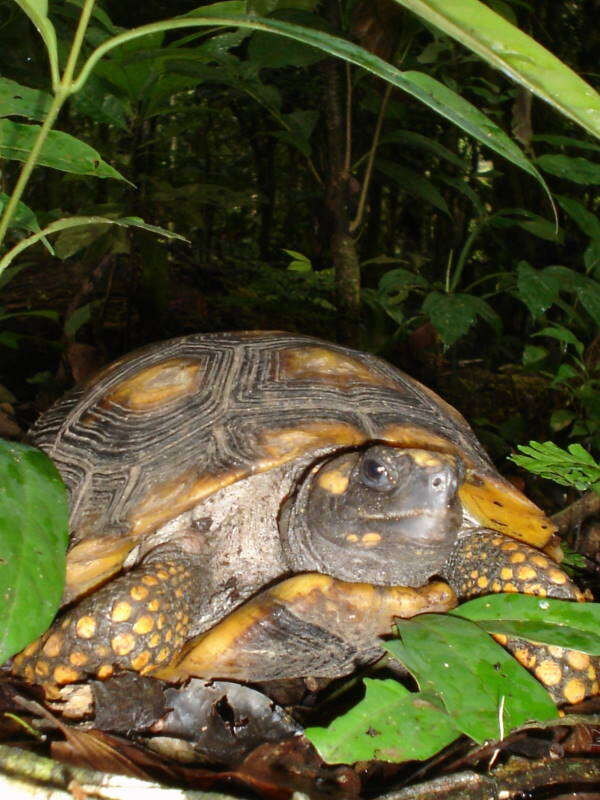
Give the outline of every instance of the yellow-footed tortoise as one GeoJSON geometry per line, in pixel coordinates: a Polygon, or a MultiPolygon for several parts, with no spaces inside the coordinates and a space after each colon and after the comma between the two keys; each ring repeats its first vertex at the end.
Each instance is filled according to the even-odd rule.
{"type": "MultiPolygon", "coordinates": [[[[52,457],[69,488],[71,541],[63,611],[48,632],[14,659],[13,669],[30,681],[58,685],[128,669],[169,679],[197,676],[258,681],[294,677],[341,675],[381,654],[376,636],[389,631],[393,617],[451,608],[457,599],[492,592],[519,592],[581,600],[581,593],[551,559],[541,552],[554,531],[543,513],[497,473],[462,416],[425,387],[376,357],[308,337],[279,333],[197,334],[150,346],[121,359],[57,403],[35,424],[30,439],[52,457]]],[[[561,700],[575,701],[597,688],[595,670],[585,654],[512,642],[512,649],[561,700]]]]}

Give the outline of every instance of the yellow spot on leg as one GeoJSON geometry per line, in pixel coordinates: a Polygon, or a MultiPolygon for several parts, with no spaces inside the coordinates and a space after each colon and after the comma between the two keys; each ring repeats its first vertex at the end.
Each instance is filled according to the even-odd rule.
{"type": "Polygon", "coordinates": [[[567,660],[570,665],[575,669],[583,670],[588,668],[590,664],[590,656],[587,654],[579,651],[569,650],[567,653],[567,660]]]}
{"type": "Polygon", "coordinates": [[[113,607],[111,615],[111,620],[114,622],[122,622],[127,621],[130,617],[132,612],[132,608],[131,604],[125,601],[118,601],[113,607]]]}
{"type": "MultiPolygon", "coordinates": [[[[60,654],[63,642],[63,635],[58,633],[52,633],[49,637],[43,647],[44,654],[51,658],[54,658],[60,654]]],[[[27,650],[33,645],[30,645],[24,653],[28,656],[27,650]]]]}
{"type": "Polygon", "coordinates": [[[115,636],[111,641],[111,646],[116,655],[123,656],[131,652],[135,646],[135,637],[130,633],[123,633],[115,636]]]}
{"type": "Polygon", "coordinates": [[[487,588],[489,581],[488,577],[482,576],[478,578],[477,583],[478,587],[483,588],[487,588]]]}
{"type": "Polygon", "coordinates": [[[96,620],[91,616],[83,616],[76,622],[76,633],[80,638],[89,639],[95,635],[96,631],[96,620]]]}
{"type": "Polygon", "coordinates": [[[551,569],[548,574],[549,578],[551,582],[558,585],[564,585],[567,581],[567,575],[563,572],[557,569],[551,569]]]}
{"type": "Polygon", "coordinates": [[[559,664],[554,661],[548,660],[543,660],[535,670],[535,675],[541,682],[547,686],[554,686],[561,682],[562,672],[559,664]]]}
{"type": "Polygon", "coordinates": [[[130,591],[130,595],[134,600],[138,601],[145,600],[148,596],[149,592],[147,588],[143,586],[134,586],[130,591]]]}
{"type": "Polygon", "coordinates": [[[100,679],[105,679],[111,676],[114,672],[114,667],[110,664],[105,664],[97,669],[96,675],[100,679]]]}
{"type": "Polygon", "coordinates": [[[86,665],[88,661],[88,657],[85,653],[78,651],[73,651],[69,656],[69,660],[72,666],[77,667],[82,667],[86,665]]]}
{"type": "Polygon", "coordinates": [[[502,568],[500,572],[500,576],[503,581],[507,581],[512,579],[513,577],[513,571],[511,568],[505,567],[503,568],[502,568]]]}
{"type": "Polygon", "coordinates": [[[573,704],[581,702],[586,697],[586,691],[584,683],[580,680],[574,678],[569,680],[565,686],[563,692],[564,697],[569,703],[573,704]]]}
{"type": "Polygon", "coordinates": [[[517,577],[521,580],[528,580],[532,579],[536,577],[536,571],[532,567],[528,566],[520,567],[517,573],[517,577]]]}
{"type": "Polygon", "coordinates": [[[132,658],[131,665],[132,669],[139,672],[143,670],[148,664],[150,660],[151,656],[150,652],[146,650],[141,653],[133,659],[132,658]]]}
{"type": "Polygon", "coordinates": [[[146,634],[153,630],[154,626],[154,618],[149,615],[143,615],[138,619],[133,627],[133,630],[136,634],[141,635],[146,634]]]}
{"type": "Polygon", "coordinates": [[[65,684],[72,683],[80,679],[80,673],[72,668],[64,666],[59,666],[54,669],[53,675],[54,681],[58,684],[65,684]]]}

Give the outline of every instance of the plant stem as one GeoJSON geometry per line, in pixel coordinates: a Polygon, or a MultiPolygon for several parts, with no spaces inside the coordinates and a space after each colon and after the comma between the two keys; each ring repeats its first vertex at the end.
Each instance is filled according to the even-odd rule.
{"type": "Polygon", "coordinates": [[[9,225],[35,166],[47,137],[53,126],[64,103],[73,91],[73,85],[72,81],[74,69],[80,52],[95,0],[85,0],[71,49],[63,75],[59,85],[56,90],[47,115],[39,131],[38,135],[28,156],[24,163],[13,191],[0,221],[0,247],[3,242],[9,225]]]}

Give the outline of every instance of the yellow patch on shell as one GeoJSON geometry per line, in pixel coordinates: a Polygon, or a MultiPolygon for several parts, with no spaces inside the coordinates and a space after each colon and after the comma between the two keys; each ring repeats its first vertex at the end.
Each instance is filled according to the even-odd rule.
{"type": "Polygon", "coordinates": [[[249,475],[249,470],[238,469],[217,475],[198,475],[195,470],[189,470],[176,476],[171,480],[154,487],[142,499],[130,513],[133,535],[137,538],[188,510],[205,498],[249,475]]]}
{"type": "Polygon", "coordinates": [[[548,542],[555,530],[554,526],[541,510],[509,483],[499,478],[468,475],[458,493],[465,508],[480,524],[537,547],[542,547],[548,542]]]}
{"type": "Polygon", "coordinates": [[[439,453],[446,453],[455,455],[459,452],[457,446],[450,442],[446,439],[424,428],[416,426],[397,424],[392,424],[377,432],[376,438],[398,447],[419,449],[426,450],[433,450],[439,453]]]}
{"type": "Polygon", "coordinates": [[[173,358],[147,368],[123,380],[106,395],[101,402],[102,405],[115,404],[136,411],[146,411],[161,407],[170,402],[177,400],[190,394],[197,388],[202,367],[199,362],[183,358],[173,358]]]}
{"type": "Polygon", "coordinates": [[[103,536],[85,539],[73,547],[67,555],[66,576],[66,582],[63,597],[63,603],[70,602],[100,585],[118,572],[121,568],[127,556],[135,545],[135,540],[131,537],[121,535],[113,537],[103,536]]]}
{"type": "Polygon", "coordinates": [[[88,657],[85,653],[78,651],[72,651],[69,656],[69,661],[72,666],[77,667],[82,667],[86,665],[88,661],[88,657]]]}
{"type": "Polygon", "coordinates": [[[401,388],[398,383],[384,375],[379,374],[360,360],[324,347],[316,346],[305,346],[297,348],[288,348],[281,351],[280,357],[279,380],[304,380],[315,383],[332,385],[345,390],[354,384],[376,386],[393,389],[397,391],[401,388]]]}
{"type": "Polygon", "coordinates": [[[280,466],[316,449],[329,445],[340,447],[347,447],[358,446],[366,441],[366,434],[354,426],[347,423],[324,419],[288,428],[265,430],[262,434],[259,443],[263,456],[258,458],[253,472],[262,472],[280,466]]]}

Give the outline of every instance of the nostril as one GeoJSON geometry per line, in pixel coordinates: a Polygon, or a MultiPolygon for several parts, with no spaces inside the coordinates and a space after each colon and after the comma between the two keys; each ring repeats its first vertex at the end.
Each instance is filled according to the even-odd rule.
{"type": "Polygon", "coordinates": [[[436,476],[432,481],[432,486],[435,488],[439,488],[443,486],[444,482],[442,477],[438,476],[436,476]]]}

